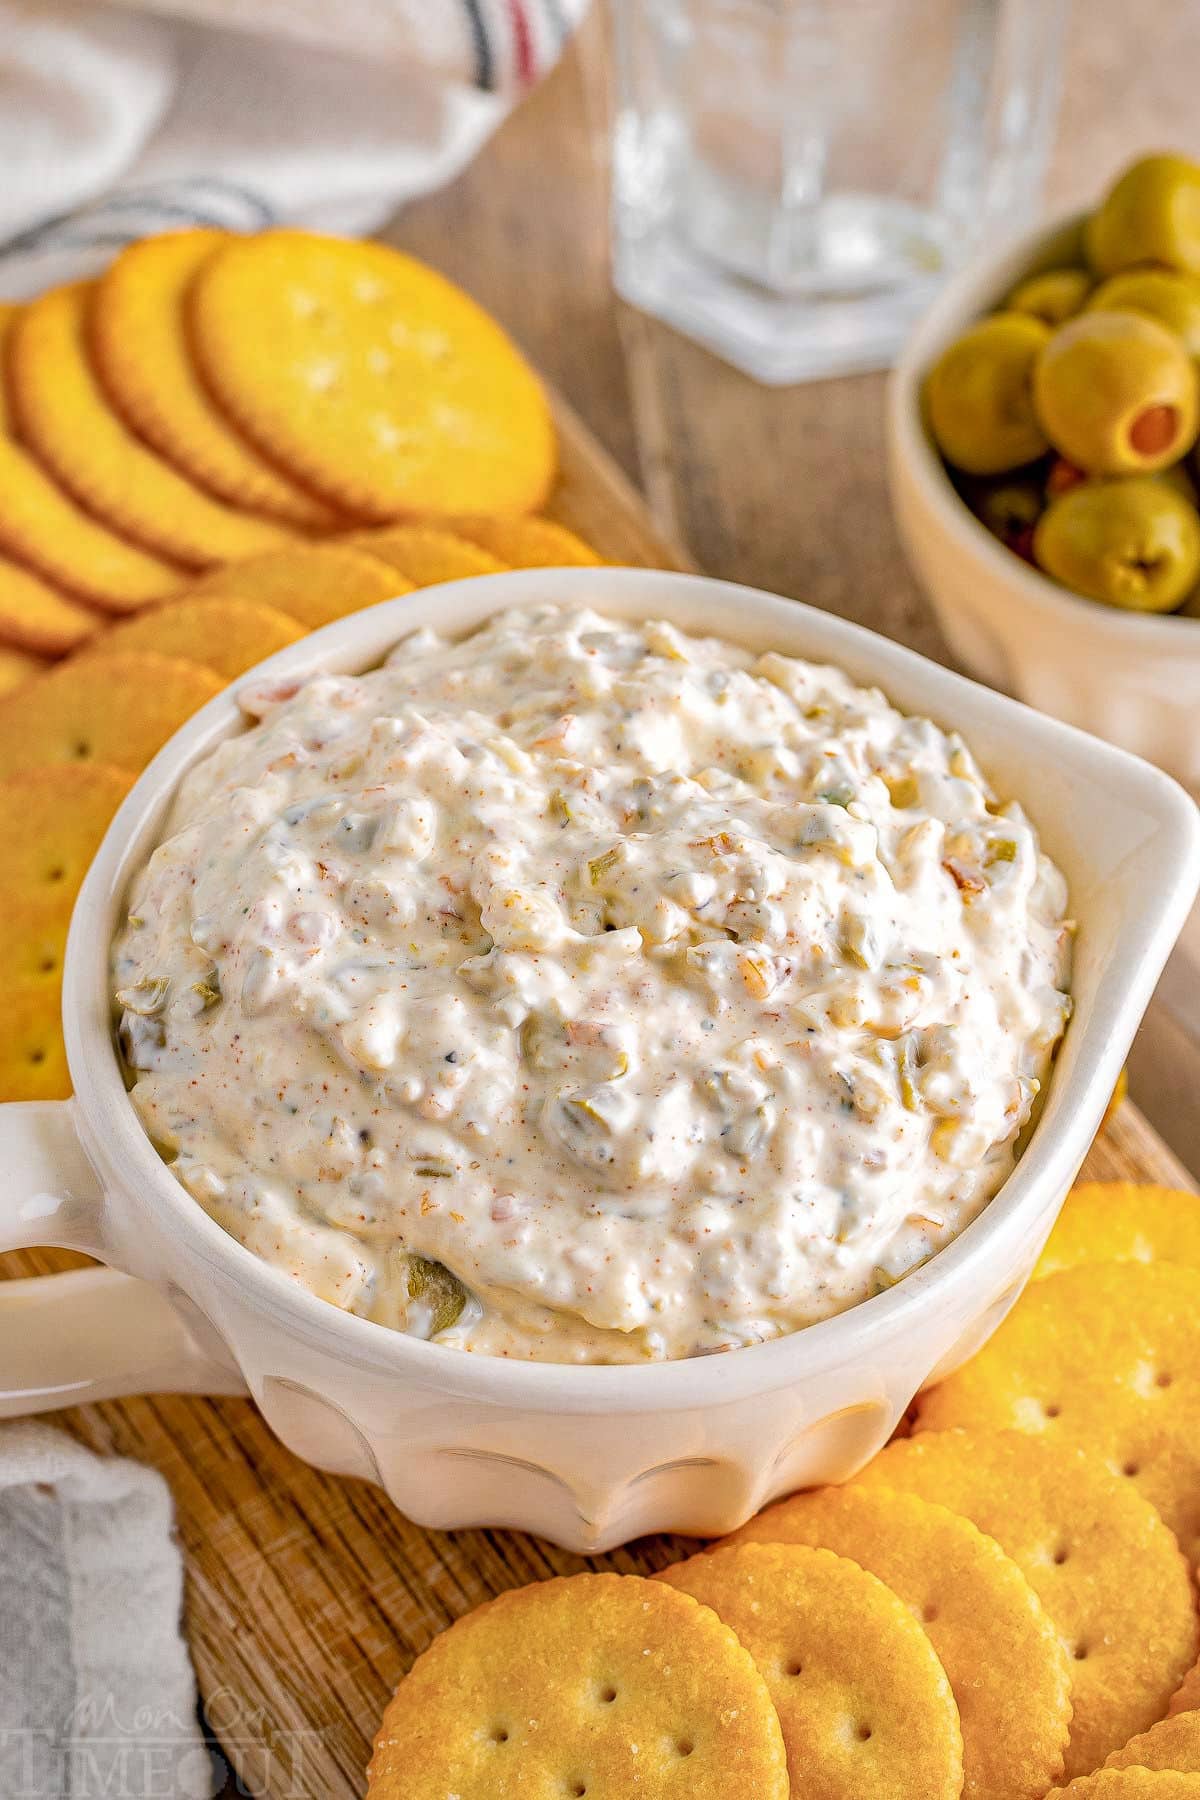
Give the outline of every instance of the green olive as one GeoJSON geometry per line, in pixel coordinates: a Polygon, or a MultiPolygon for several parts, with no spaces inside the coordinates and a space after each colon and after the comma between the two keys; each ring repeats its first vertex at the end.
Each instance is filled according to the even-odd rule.
{"type": "Polygon", "coordinates": [[[421,1301],[427,1309],[429,1334],[433,1338],[454,1324],[463,1312],[468,1298],[467,1290],[455,1275],[440,1263],[410,1252],[408,1259],[407,1291],[410,1299],[421,1301]]]}
{"type": "Polygon", "coordinates": [[[1033,412],[1032,385],[1033,365],[1051,337],[1047,325],[1027,314],[1000,312],[978,322],[947,348],[926,378],[924,397],[930,428],[938,447],[951,466],[975,475],[1001,474],[1035,459],[1047,450],[1047,442],[1033,412]]]}
{"type": "MultiPolygon", "coordinates": [[[[1168,484],[1200,512],[1200,490],[1196,477],[1196,459],[1194,454],[1190,466],[1186,463],[1177,464],[1162,472],[1157,479],[1168,484]]],[[[1200,618],[1200,586],[1196,586],[1178,608],[1179,614],[1194,618],[1200,618]]]]}
{"type": "Polygon", "coordinates": [[[1186,464],[1177,463],[1159,472],[1157,478],[1171,487],[1192,505],[1200,507],[1200,496],[1194,479],[1186,464]]]}
{"type": "Polygon", "coordinates": [[[1153,318],[1175,334],[1193,358],[1200,357],[1200,279],[1163,269],[1135,269],[1123,272],[1102,283],[1089,298],[1085,310],[1128,311],[1153,318]]]}
{"type": "Polygon", "coordinates": [[[1085,269],[1068,267],[1049,270],[1026,279],[1013,290],[1005,304],[1007,310],[1029,314],[1051,326],[1060,325],[1083,309],[1093,285],[1093,277],[1085,269]]]}
{"type": "Polygon", "coordinates": [[[990,532],[1011,548],[1025,545],[1043,509],[1044,501],[1039,483],[1033,479],[1018,479],[1009,477],[974,483],[966,495],[973,510],[990,532]]]}
{"type": "Polygon", "coordinates": [[[1050,504],[1033,535],[1035,560],[1045,572],[1078,594],[1133,611],[1164,612],[1176,607],[1195,585],[1200,572],[1200,514],[1168,484],[1155,478],[1138,477],[1124,480],[1087,481],[1050,504]]]}
{"type": "Polygon", "coordinates": [[[1104,278],[1139,263],[1157,263],[1182,272],[1200,274],[1200,164],[1176,155],[1150,155],[1132,164],[1119,178],[1085,227],[1085,245],[1089,260],[1098,275],[1104,278]]]}
{"type": "Polygon", "coordinates": [[[1180,459],[1196,438],[1198,419],[1197,371],[1178,338],[1159,323],[1137,313],[1086,311],[1053,334],[1034,370],[1034,402],[1039,423],[1057,452],[1090,474],[1150,473],[1180,459]]]}

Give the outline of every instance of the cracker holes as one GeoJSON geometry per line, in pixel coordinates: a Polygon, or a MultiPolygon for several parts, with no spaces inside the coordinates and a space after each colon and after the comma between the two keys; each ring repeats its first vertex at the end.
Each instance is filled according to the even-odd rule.
{"type": "Polygon", "coordinates": [[[1069,1559],[1069,1548],[1065,1545],[1059,1545],[1052,1554],[1052,1561],[1055,1566],[1060,1567],[1064,1565],[1069,1559]]]}
{"type": "Polygon", "coordinates": [[[872,1729],[869,1724],[864,1722],[858,1724],[856,1731],[856,1735],[860,1743],[865,1743],[871,1740],[873,1734],[872,1729]]]}
{"type": "Polygon", "coordinates": [[[491,1742],[497,1745],[503,1745],[509,1741],[509,1730],[502,1725],[494,1725],[488,1734],[491,1742]]]}
{"type": "Polygon", "coordinates": [[[1062,1408],[1059,1403],[1052,1402],[1044,1403],[1044,1415],[1047,1420],[1057,1420],[1061,1415],[1062,1408]]]}
{"type": "Polygon", "coordinates": [[[926,1605],[922,1611],[922,1617],[923,1623],[928,1624],[935,1622],[938,1619],[940,1610],[937,1605],[932,1603],[926,1605]]]}
{"type": "Polygon", "coordinates": [[[35,1047],[28,1052],[27,1059],[32,1066],[40,1066],[46,1061],[46,1052],[43,1048],[35,1047]]]}
{"type": "Polygon", "coordinates": [[[795,1678],[800,1676],[803,1672],[803,1664],[797,1659],[793,1658],[784,1665],[784,1673],[789,1677],[795,1678]]]}
{"type": "Polygon", "coordinates": [[[610,1683],[603,1685],[599,1691],[599,1698],[602,1704],[608,1705],[614,1703],[617,1698],[617,1688],[610,1683]]]}
{"type": "Polygon", "coordinates": [[[64,867],[60,865],[54,865],[48,869],[46,876],[48,882],[54,884],[62,882],[66,877],[66,871],[64,867]]]}
{"type": "Polygon", "coordinates": [[[1173,1381],[1173,1377],[1171,1373],[1167,1371],[1162,1371],[1157,1374],[1155,1378],[1154,1385],[1160,1389],[1166,1389],[1172,1386],[1173,1381]]]}
{"type": "Polygon", "coordinates": [[[1079,1643],[1074,1646],[1072,1653],[1074,1660],[1078,1662],[1083,1662],[1087,1660],[1089,1652],[1087,1643],[1079,1643]]]}
{"type": "Polygon", "coordinates": [[[79,761],[87,760],[92,754],[92,747],[87,740],[79,739],[71,747],[72,756],[79,761]]]}
{"type": "Polygon", "coordinates": [[[1120,1472],[1124,1476],[1131,1479],[1136,1478],[1140,1472],[1141,1466],[1137,1460],[1133,1459],[1129,1459],[1122,1464],[1120,1472]]]}
{"type": "Polygon", "coordinates": [[[675,1745],[676,1751],[681,1759],[685,1759],[689,1757],[694,1753],[695,1745],[691,1739],[685,1738],[681,1738],[675,1745]]]}
{"type": "Polygon", "coordinates": [[[58,967],[57,959],[53,956],[48,954],[42,957],[38,963],[39,972],[47,974],[55,972],[58,967]]]}
{"type": "Polygon", "coordinates": [[[587,1793],[587,1787],[584,1781],[576,1779],[568,1784],[567,1793],[572,1796],[572,1800],[581,1800],[587,1793]]]}

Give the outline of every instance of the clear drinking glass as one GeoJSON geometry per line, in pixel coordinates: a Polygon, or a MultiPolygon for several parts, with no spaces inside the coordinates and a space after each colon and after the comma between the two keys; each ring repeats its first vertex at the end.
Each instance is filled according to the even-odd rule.
{"type": "Polygon", "coordinates": [[[1057,101],[1061,41],[1068,0],[611,0],[616,70],[613,208],[615,282],[623,297],[702,341],[764,382],[783,383],[885,366],[941,279],[986,239],[1028,222],[1035,215],[1057,101]]]}

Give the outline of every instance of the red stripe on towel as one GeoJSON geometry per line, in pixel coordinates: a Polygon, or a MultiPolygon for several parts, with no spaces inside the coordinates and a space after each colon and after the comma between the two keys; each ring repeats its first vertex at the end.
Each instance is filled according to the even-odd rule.
{"type": "Polygon", "coordinates": [[[531,86],[536,79],[537,73],[532,34],[522,0],[507,0],[507,4],[513,36],[515,69],[518,81],[522,87],[531,86]]]}

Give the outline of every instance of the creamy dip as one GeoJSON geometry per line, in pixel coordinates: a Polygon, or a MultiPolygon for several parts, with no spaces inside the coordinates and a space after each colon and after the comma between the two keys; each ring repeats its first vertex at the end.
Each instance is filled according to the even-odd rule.
{"type": "Polygon", "coordinates": [[[962,740],[826,667],[582,611],[545,607],[505,614],[460,643],[420,631],[371,673],[243,690],[250,728],[215,751],[183,782],[165,838],[136,881],[113,963],[121,1040],[143,1124],[188,1192],[238,1240],[330,1303],[465,1350],[568,1362],[679,1358],[761,1341],[837,1312],[895,1283],[973,1220],[1004,1180],[1069,1012],[1066,886],[1018,805],[996,801],[962,740]]]}

